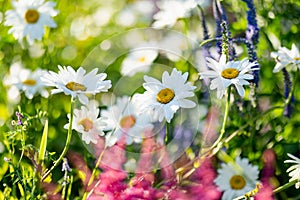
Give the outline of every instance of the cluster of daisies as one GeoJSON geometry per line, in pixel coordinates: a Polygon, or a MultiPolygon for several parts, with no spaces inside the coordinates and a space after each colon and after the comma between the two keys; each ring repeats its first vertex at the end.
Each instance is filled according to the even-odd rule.
{"type": "MultiPolygon", "coordinates": [[[[106,92],[112,87],[111,80],[106,80],[107,74],[103,73],[99,73],[97,68],[88,73],[81,66],[77,71],[70,67],[58,66],[58,73],[39,69],[34,72],[21,67],[19,62],[12,66],[10,75],[5,78],[5,83],[18,91],[24,91],[25,95],[31,100],[37,92],[45,97],[49,96],[45,86],[55,87],[51,90],[51,94],[63,93],[70,96],[74,99],[78,99],[82,106],[78,109],[74,109],[74,119],[72,123],[72,128],[81,134],[82,140],[88,144],[91,142],[96,144],[100,136],[105,137],[107,146],[112,146],[121,140],[125,141],[129,145],[134,142],[139,143],[143,140],[145,131],[152,130],[154,122],[161,122],[165,121],[169,124],[179,108],[192,108],[196,106],[195,102],[187,99],[194,96],[195,87],[188,81],[188,73],[183,73],[174,68],[170,73],[166,71],[162,74],[162,81],[145,75],[143,85],[145,92],[141,94],[137,93],[130,97],[126,96],[118,98],[115,104],[110,106],[105,110],[100,111],[97,102],[88,98],[89,95],[95,95],[101,92],[106,92]]],[[[257,63],[252,63],[245,59],[241,61],[231,61],[227,62],[225,55],[221,55],[219,61],[207,57],[207,65],[211,70],[199,74],[201,79],[207,78],[211,78],[210,87],[211,90],[217,90],[217,97],[222,98],[225,94],[226,89],[231,85],[234,85],[239,95],[244,97],[245,93],[243,85],[249,85],[249,81],[253,79],[252,71],[257,69],[257,63]]],[[[231,199],[242,195],[251,190],[255,189],[258,176],[258,168],[249,164],[248,159],[238,159],[234,162],[222,165],[215,182],[219,189],[224,192],[222,199],[231,199]]],[[[299,67],[299,51],[294,47],[293,53],[287,52],[285,48],[280,49],[276,57],[277,63],[276,67],[295,66],[299,67]]],[[[296,184],[297,189],[299,187],[300,177],[298,172],[300,169],[300,163],[298,158],[289,154],[292,159],[285,162],[295,164],[288,171],[292,181],[299,180],[296,184]]],[[[71,124],[66,124],[64,128],[68,128],[71,124]]]]}
{"type": "MultiPolygon", "coordinates": [[[[16,63],[11,66],[9,75],[5,77],[4,84],[9,86],[8,94],[11,100],[20,98],[20,91],[25,93],[26,98],[31,99],[38,93],[47,99],[49,95],[46,86],[53,87],[51,94],[63,93],[70,96],[74,99],[78,99],[81,104],[80,109],[75,109],[72,124],[66,124],[65,129],[70,126],[80,134],[83,141],[87,144],[98,142],[99,137],[105,137],[106,145],[111,147],[121,140],[126,141],[126,144],[139,143],[144,139],[143,133],[153,129],[155,122],[163,122],[170,123],[180,108],[187,109],[196,107],[196,103],[187,98],[193,97],[195,88],[188,80],[188,72],[183,73],[174,68],[171,72],[163,72],[161,81],[149,76],[144,76],[143,88],[145,92],[141,94],[137,93],[130,97],[126,96],[117,98],[116,102],[100,113],[98,102],[89,99],[89,96],[108,91],[112,87],[111,80],[106,80],[107,74],[99,72],[95,69],[87,73],[85,69],[81,67],[77,70],[69,66],[58,66],[58,73],[39,69],[33,72],[24,68],[21,63],[16,63]]],[[[25,37],[30,45],[36,40],[41,40],[45,32],[45,27],[55,28],[56,24],[53,19],[58,13],[54,8],[56,3],[42,0],[21,0],[13,2],[13,10],[7,11],[5,25],[11,27],[9,31],[21,44],[25,37]]],[[[218,60],[206,57],[207,65],[210,70],[200,73],[200,79],[206,79],[211,90],[216,90],[218,99],[222,99],[231,85],[235,86],[237,93],[242,97],[246,96],[244,86],[249,84],[254,79],[252,72],[258,70],[258,63],[250,62],[246,58],[240,61],[227,61],[226,56],[222,54],[218,60]]],[[[255,189],[259,173],[258,167],[251,165],[247,159],[242,159],[238,157],[235,161],[222,165],[214,182],[223,193],[222,199],[233,199],[255,189]]],[[[188,17],[200,1],[192,0],[185,1],[171,0],[158,2],[159,11],[153,17],[155,21],[152,26],[156,28],[167,27],[172,27],[179,19],[188,17]]],[[[147,72],[160,53],[154,48],[130,52],[123,62],[121,68],[121,74],[125,76],[132,76],[137,72],[147,72]]],[[[284,47],[271,54],[277,62],[273,72],[278,72],[285,67],[297,72],[300,67],[300,52],[293,43],[291,50],[284,47]]],[[[293,159],[285,162],[295,164],[287,170],[292,181],[297,180],[295,188],[300,188],[300,159],[288,153],[288,156],[293,159]]]]}
{"type": "MultiPolygon", "coordinates": [[[[188,82],[188,73],[183,73],[174,68],[170,74],[166,70],[162,75],[162,81],[145,75],[143,87],[146,91],[142,94],[135,94],[131,97],[122,97],[117,100],[116,104],[109,107],[103,114],[106,118],[97,118],[100,112],[95,103],[89,101],[87,94],[95,95],[101,92],[107,92],[112,86],[110,81],[106,80],[107,74],[103,73],[97,74],[98,70],[95,69],[88,73],[81,67],[76,71],[70,66],[66,67],[58,66],[59,72],[40,70],[32,71],[22,68],[18,62],[11,69],[11,73],[5,79],[5,84],[9,86],[12,94],[16,90],[24,91],[26,96],[30,99],[34,97],[35,93],[39,93],[45,97],[49,95],[45,87],[48,86],[55,87],[51,93],[54,94],[62,92],[73,97],[78,99],[83,106],[80,110],[76,109],[74,113],[74,117],[73,128],[83,134],[83,141],[96,143],[97,135],[104,136],[103,130],[107,131],[112,130],[111,136],[111,140],[120,139],[125,129],[129,136],[127,139],[129,145],[134,141],[141,141],[140,134],[145,127],[151,127],[151,123],[157,121],[161,122],[165,119],[169,124],[179,108],[193,108],[197,104],[187,98],[194,97],[195,86],[188,82]]],[[[256,69],[256,63],[252,63],[247,60],[226,62],[225,56],[222,55],[219,62],[207,57],[207,64],[212,70],[206,72],[200,73],[201,78],[212,78],[210,86],[212,90],[217,89],[217,95],[220,99],[224,96],[226,88],[234,84],[238,92],[242,97],[245,94],[243,85],[248,85],[253,76],[249,73],[256,69]]]]}
{"type": "MultiPolygon", "coordinates": [[[[100,136],[105,137],[107,146],[112,146],[120,140],[126,141],[129,146],[132,142],[140,143],[144,137],[143,133],[152,130],[154,122],[161,122],[165,121],[169,124],[179,108],[192,108],[196,106],[195,102],[187,99],[194,96],[195,87],[188,81],[188,73],[183,73],[174,68],[170,73],[166,71],[162,74],[162,79],[161,81],[149,76],[144,76],[145,81],[143,85],[145,92],[141,94],[137,93],[130,97],[126,96],[118,98],[115,104],[110,106],[105,110],[100,111],[97,102],[88,98],[89,95],[95,95],[101,92],[106,92],[112,87],[111,80],[106,80],[107,74],[103,73],[99,73],[97,68],[88,73],[81,66],[77,71],[70,67],[58,66],[59,72],[38,70],[33,72],[23,68],[17,63],[13,68],[18,68],[19,73],[12,72],[4,81],[12,87],[24,92],[28,98],[33,98],[35,93],[39,93],[45,97],[49,96],[45,86],[55,87],[51,90],[51,94],[63,93],[70,96],[74,99],[78,99],[82,106],[78,109],[74,109],[74,119],[72,124],[72,128],[81,134],[82,140],[88,144],[91,142],[96,144],[100,136]]],[[[240,96],[244,96],[245,92],[243,86],[248,85],[253,76],[250,72],[257,69],[256,67],[257,63],[252,63],[245,59],[241,61],[231,61],[227,62],[224,55],[221,55],[219,62],[207,57],[208,68],[213,69],[199,74],[201,78],[211,78],[210,89],[215,90],[216,88],[218,98],[222,98],[225,94],[226,89],[233,84],[240,96]]],[[[255,189],[258,176],[258,168],[249,164],[248,160],[239,158],[234,162],[222,165],[215,182],[219,189],[224,192],[223,199],[231,199],[244,194],[252,189],[255,189]]],[[[294,163],[295,165],[288,169],[291,177],[291,181],[300,179],[298,172],[300,168],[299,159],[294,156],[289,155],[293,160],[285,161],[288,163],[294,163]]],[[[66,124],[64,128],[68,128],[71,124],[66,124]]],[[[293,58],[293,62],[297,62],[297,59],[293,58]]],[[[295,184],[298,188],[299,183],[295,184]]],[[[284,55],[280,54],[280,58],[284,55]]]]}

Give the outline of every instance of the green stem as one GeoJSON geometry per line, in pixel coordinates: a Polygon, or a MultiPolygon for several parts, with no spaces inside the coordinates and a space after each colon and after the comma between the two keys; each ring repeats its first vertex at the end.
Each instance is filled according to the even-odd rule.
{"type": "Polygon", "coordinates": [[[201,47],[209,43],[214,42],[220,41],[223,39],[219,38],[209,38],[211,39],[207,39],[201,42],[199,46],[201,47]]]}
{"type": "Polygon", "coordinates": [[[290,187],[294,185],[298,182],[300,181],[297,179],[295,180],[294,180],[285,184],[285,185],[279,187],[273,190],[274,195],[275,194],[280,192],[284,190],[289,188],[290,187]]]}
{"type": "Polygon", "coordinates": [[[21,133],[22,137],[21,141],[22,149],[20,159],[19,159],[17,167],[19,167],[22,159],[24,155],[25,147],[25,137],[23,127],[21,127],[21,133]]]}
{"type": "Polygon", "coordinates": [[[107,146],[105,146],[105,147],[102,151],[98,158],[97,162],[94,168],[91,176],[87,185],[86,190],[84,194],[82,199],[85,200],[87,199],[89,193],[88,192],[88,188],[93,182],[95,178],[95,176],[100,164],[105,151],[107,146]]]}
{"type": "Polygon", "coordinates": [[[168,144],[169,134],[169,123],[166,123],[166,127],[165,136],[165,144],[168,144]]]}
{"type": "Polygon", "coordinates": [[[73,180],[73,175],[71,175],[70,180],[69,187],[68,188],[66,200],[69,200],[71,195],[73,180]]]}
{"type": "Polygon", "coordinates": [[[220,134],[218,138],[215,142],[210,149],[214,149],[219,144],[223,137],[225,133],[225,130],[228,117],[230,104],[230,98],[231,86],[229,86],[227,92],[227,99],[225,107],[225,111],[223,119],[222,128],[221,126],[220,134]]]}
{"type": "MultiPolygon", "coordinates": [[[[69,183],[67,182],[69,182],[68,178],[69,180],[68,175],[68,170],[66,169],[64,174],[63,183],[62,195],[62,199],[66,199],[66,193],[67,187],[69,183]]],[[[64,162],[63,166],[65,164],[64,162]]]]}
{"type": "MultiPolygon", "coordinates": [[[[184,24],[184,31],[185,37],[186,35],[188,39],[189,33],[189,22],[187,18],[183,18],[182,20],[184,24]]],[[[188,42],[189,44],[189,41],[188,42]]]]}
{"type": "Polygon", "coordinates": [[[42,176],[42,180],[43,182],[51,172],[53,170],[57,167],[65,156],[69,148],[70,142],[71,142],[72,132],[73,117],[74,107],[74,100],[72,96],[71,99],[71,103],[70,118],[68,131],[67,136],[66,143],[64,148],[59,158],[56,160],[51,168],[45,172],[46,173],[42,176]]]}

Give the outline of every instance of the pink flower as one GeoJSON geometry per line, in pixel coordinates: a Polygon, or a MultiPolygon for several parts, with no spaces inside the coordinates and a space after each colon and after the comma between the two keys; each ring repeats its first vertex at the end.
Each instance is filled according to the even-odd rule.
{"type": "Polygon", "coordinates": [[[125,148],[126,144],[124,142],[120,142],[111,147],[104,149],[105,140],[101,138],[95,146],[96,157],[99,157],[100,153],[104,150],[104,153],[99,167],[104,170],[100,175],[97,183],[95,184],[93,194],[87,199],[92,200],[111,200],[120,199],[120,196],[127,187],[126,179],[128,174],[123,170],[123,165],[126,161],[125,148]]]}
{"type": "Polygon", "coordinates": [[[262,159],[264,166],[262,170],[262,176],[261,178],[262,186],[259,190],[259,191],[254,197],[255,200],[271,200],[275,199],[273,195],[273,188],[271,184],[271,179],[274,175],[275,171],[275,164],[276,156],[274,150],[270,149],[268,149],[263,152],[262,159]]]}
{"type": "Polygon", "coordinates": [[[212,165],[212,163],[210,159],[205,159],[207,160],[204,160],[200,167],[196,169],[191,178],[193,182],[192,186],[189,187],[188,190],[194,200],[216,200],[220,199],[222,193],[218,189],[216,185],[214,183],[214,179],[216,178],[217,174],[212,165]]]}
{"type": "Polygon", "coordinates": [[[190,200],[191,198],[191,197],[187,191],[180,189],[176,189],[178,188],[171,190],[168,195],[169,199],[176,200],[190,200]]]}
{"type": "Polygon", "coordinates": [[[99,182],[97,183],[95,188],[92,194],[89,198],[89,200],[103,199],[107,200],[111,200],[120,199],[121,192],[122,194],[125,189],[126,189],[127,185],[124,180],[127,178],[127,173],[122,171],[111,170],[107,170],[107,171],[101,173],[99,178],[99,182]]]}
{"type": "Polygon", "coordinates": [[[104,138],[100,138],[97,140],[97,144],[94,145],[95,157],[96,158],[98,159],[99,155],[102,153],[103,149],[105,151],[100,164],[100,168],[104,169],[105,170],[112,170],[110,169],[117,170],[123,170],[123,165],[126,161],[126,152],[125,150],[126,146],[125,141],[119,140],[119,142],[114,145],[110,147],[107,147],[105,150],[104,149],[105,144],[105,140],[104,138]]]}
{"type": "Polygon", "coordinates": [[[179,187],[175,185],[174,186],[168,187],[169,186],[164,186],[157,190],[156,195],[156,199],[161,199],[184,200],[188,200],[192,199],[188,192],[182,188],[179,187]]]}
{"type": "Polygon", "coordinates": [[[262,170],[262,177],[261,181],[263,182],[265,181],[269,181],[270,178],[274,176],[275,171],[275,167],[276,163],[275,164],[276,158],[276,157],[275,153],[273,149],[268,149],[263,152],[262,159],[264,166],[262,170]]]}
{"type": "Polygon", "coordinates": [[[140,199],[143,200],[155,200],[155,189],[151,187],[145,188],[137,187],[133,186],[128,188],[121,194],[119,199],[126,200],[140,199]]]}
{"type": "Polygon", "coordinates": [[[261,189],[259,189],[259,192],[254,196],[254,200],[273,200],[275,199],[273,195],[273,190],[271,186],[267,183],[263,183],[263,185],[261,189]]]}
{"type": "MultiPolygon", "coordinates": [[[[152,173],[154,165],[153,157],[156,151],[157,147],[157,145],[155,139],[152,137],[151,137],[153,133],[150,131],[146,132],[145,131],[144,136],[145,138],[142,143],[141,152],[137,167],[137,168],[135,171],[135,172],[138,177],[145,174],[150,173],[149,177],[152,173]]],[[[153,178],[154,180],[154,176],[153,174],[153,178]]]]}
{"type": "Polygon", "coordinates": [[[111,147],[109,147],[105,150],[101,163],[100,167],[105,170],[111,170],[109,169],[118,170],[123,170],[123,165],[126,161],[126,155],[125,146],[122,145],[117,143],[117,144],[111,147]]]}

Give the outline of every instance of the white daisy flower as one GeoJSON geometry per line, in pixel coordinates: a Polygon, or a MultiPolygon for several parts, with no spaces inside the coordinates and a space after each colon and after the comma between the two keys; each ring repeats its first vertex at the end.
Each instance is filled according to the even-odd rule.
{"type": "Polygon", "coordinates": [[[46,71],[44,70],[38,69],[33,72],[31,70],[23,68],[21,63],[18,62],[13,64],[10,68],[10,72],[4,79],[4,84],[8,86],[16,87],[19,91],[23,91],[28,99],[32,99],[36,93],[38,93],[42,96],[46,98],[50,95],[49,94],[45,87],[40,78],[42,75],[46,73],[46,71]]]}
{"type": "Polygon", "coordinates": [[[255,67],[258,65],[257,62],[249,62],[246,58],[241,61],[234,61],[226,62],[226,57],[223,53],[220,58],[219,62],[211,58],[206,58],[208,67],[212,69],[205,72],[200,73],[200,79],[207,78],[212,78],[210,85],[211,90],[217,89],[217,97],[221,99],[226,92],[226,88],[233,84],[234,84],[240,96],[244,97],[245,91],[242,85],[249,85],[248,80],[252,80],[254,78],[252,74],[249,74],[250,71],[258,70],[259,68],[255,67]]]}
{"type": "Polygon", "coordinates": [[[158,8],[159,7],[160,11],[156,13],[153,17],[155,21],[152,26],[155,28],[171,27],[174,26],[178,19],[190,17],[190,11],[198,4],[193,0],[162,0],[158,2],[157,3],[158,8]]]}
{"type": "Polygon", "coordinates": [[[287,169],[287,172],[290,174],[288,175],[292,178],[288,181],[291,182],[295,180],[299,180],[298,181],[295,185],[295,186],[298,190],[300,187],[300,159],[296,157],[291,154],[288,153],[288,156],[293,159],[291,160],[287,160],[283,162],[286,163],[291,163],[295,165],[293,165],[287,169]]]}
{"type": "Polygon", "coordinates": [[[293,69],[291,70],[296,70],[298,66],[299,69],[300,67],[300,55],[299,50],[294,43],[292,46],[291,50],[290,50],[285,47],[281,47],[278,52],[273,52],[271,53],[271,57],[275,58],[276,62],[276,64],[273,70],[274,73],[276,73],[283,69],[285,67],[289,66],[293,69]]]}
{"type": "Polygon", "coordinates": [[[258,177],[259,172],[257,166],[254,166],[250,164],[247,158],[242,159],[238,156],[235,161],[235,163],[227,163],[229,164],[222,163],[221,167],[218,171],[218,175],[214,181],[220,190],[224,192],[222,198],[222,200],[231,200],[235,198],[243,195],[252,190],[256,188],[256,184],[258,177]]]}
{"type": "Polygon", "coordinates": [[[138,50],[134,50],[131,52],[129,54],[123,61],[121,67],[121,74],[123,75],[132,76],[136,74],[138,72],[145,72],[149,71],[151,65],[158,55],[158,50],[150,49],[141,49],[143,50],[136,49],[138,50]]]}
{"type": "Polygon", "coordinates": [[[137,103],[134,95],[131,100],[130,97],[125,96],[121,98],[117,98],[117,102],[106,110],[102,110],[102,116],[107,117],[103,120],[106,122],[107,126],[105,130],[109,131],[106,143],[107,143],[107,146],[112,146],[120,139],[126,138],[126,144],[132,144],[133,141],[138,143],[142,141],[143,136],[143,132],[147,129],[152,129],[153,126],[150,121],[150,117],[146,114],[140,114],[140,109],[137,103]]]}
{"type": "MultiPolygon", "coordinates": [[[[82,134],[82,139],[87,145],[91,142],[95,144],[97,143],[97,138],[98,140],[99,136],[104,136],[104,132],[103,131],[106,125],[102,117],[98,118],[100,111],[97,105],[94,101],[90,101],[88,105],[87,106],[83,106],[82,105],[80,109],[74,109],[74,115],[73,119],[72,128],[73,129],[82,134]]],[[[69,128],[70,122],[64,126],[65,130],[69,128]]],[[[68,115],[69,120],[70,119],[70,115],[68,115]]]]}
{"type": "Polygon", "coordinates": [[[58,10],[54,10],[55,2],[44,2],[44,0],[19,0],[12,2],[14,10],[10,10],[6,12],[6,17],[5,26],[12,26],[8,33],[12,33],[15,38],[19,40],[21,44],[23,39],[25,36],[29,44],[32,45],[35,39],[41,40],[45,32],[44,28],[47,27],[55,28],[56,24],[52,18],[58,14],[58,10]]]}
{"type": "Polygon", "coordinates": [[[142,94],[138,94],[139,101],[143,110],[148,111],[153,118],[153,120],[163,121],[164,117],[169,123],[176,112],[180,107],[185,108],[192,108],[197,105],[192,101],[185,98],[194,96],[193,90],[197,87],[192,86],[190,82],[186,82],[188,77],[188,73],[181,74],[183,72],[178,71],[174,68],[170,76],[166,70],[162,76],[162,82],[161,82],[154,78],[146,76],[144,76],[145,84],[144,82],[143,87],[147,90],[142,94]]]}
{"type": "Polygon", "coordinates": [[[87,105],[88,103],[88,98],[85,94],[92,94],[94,95],[101,92],[107,92],[111,85],[111,80],[104,80],[108,75],[104,73],[97,74],[98,69],[96,68],[87,74],[85,70],[81,67],[76,71],[70,66],[65,67],[59,66],[59,72],[57,73],[50,71],[44,75],[41,79],[48,86],[52,86],[57,88],[52,90],[52,94],[63,92],[67,95],[71,95],[74,99],[78,96],[80,103],[87,105]]]}

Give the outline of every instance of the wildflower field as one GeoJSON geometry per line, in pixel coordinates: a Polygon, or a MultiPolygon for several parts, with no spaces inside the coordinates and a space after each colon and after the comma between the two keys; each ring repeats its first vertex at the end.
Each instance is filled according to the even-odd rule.
{"type": "Polygon", "coordinates": [[[263,200],[300,200],[300,88],[299,84],[300,54],[300,1],[292,0],[90,0],[59,1],[55,0],[0,0],[0,103],[0,200],[54,199],[79,200],[240,200],[246,199],[263,200]]]}

